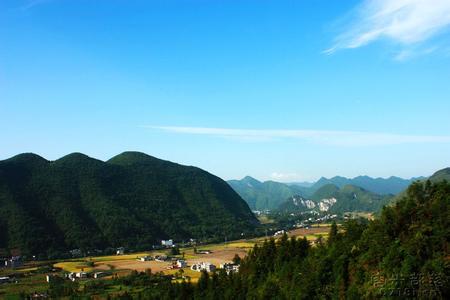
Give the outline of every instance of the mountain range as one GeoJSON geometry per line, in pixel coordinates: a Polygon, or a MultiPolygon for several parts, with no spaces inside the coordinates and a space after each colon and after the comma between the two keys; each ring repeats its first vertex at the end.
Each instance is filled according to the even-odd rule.
{"type": "Polygon", "coordinates": [[[288,198],[296,194],[304,195],[308,188],[295,185],[290,185],[273,181],[261,182],[249,176],[248,176],[240,180],[229,180],[228,183],[248,204],[252,210],[271,210],[275,209],[288,198]]]}
{"type": "Polygon", "coordinates": [[[138,152],[125,152],[105,162],[92,158],[80,153],[74,153],[54,161],[49,161],[35,154],[28,153],[19,155],[0,162],[0,248],[19,249],[24,254],[46,254],[78,248],[83,249],[102,249],[122,246],[137,249],[148,249],[161,239],[170,238],[181,240],[191,238],[201,239],[208,238],[238,237],[244,232],[252,232],[259,224],[246,203],[225,181],[207,172],[195,167],[181,165],[160,159],[138,152]]]}
{"type": "Polygon", "coordinates": [[[346,185],[351,185],[355,186],[360,187],[371,192],[383,195],[387,195],[391,194],[394,195],[404,190],[413,182],[417,180],[422,180],[427,177],[417,177],[408,179],[404,179],[399,177],[392,176],[388,178],[374,178],[367,176],[358,176],[353,178],[349,178],[338,176],[336,176],[328,179],[324,177],[321,178],[311,186],[312,190],[316,190],[323,186],[327,184],[333,184],[339,187],[342,187],[346,185]]]}
{"type": "MultiPolygon", "coordinates": [[[[408,179],[404,179],[392,176],[388,178],[374,178],[367,176],[360,176],[353,178],[348,178],[337,176],[330,178],[321,177],[317,182],[311,183],[302,182],[300,183],[283,183],[271,181],[261,182],[249,176],[239,180],[229,180],[228,182],[231,186],[249,205],[252,210],[276,210],[280,208],[285,211],[288,207],[294,208],[290,204],[284,202],[292,202],[296,199],[300,199],[320,201],[318,194],[323,194],[323,199],[338,197],[346,200],[350,199],[348,195],[353,192],[361,197],[360,205],[353,203],[349,203],[343,206],[351,207],[365,209],[372,211],[377,209],[388,202],[388,199],[406,189],[413,181],[425,179],[427,177],[420,177],[408,179]]],[[[335,207],[342,206],[340,204],[335,207]]]]}

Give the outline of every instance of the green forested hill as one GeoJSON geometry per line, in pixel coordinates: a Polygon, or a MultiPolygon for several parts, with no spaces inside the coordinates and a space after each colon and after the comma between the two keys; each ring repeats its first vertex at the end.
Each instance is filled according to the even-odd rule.
{"type": "Polygon", "coordinates": [[[87,249],[123,246],[139,249],[150,248],[158,239],[167,238],[180,239],[222,237],[226,235],[230,238],[253,230],[258,224],[246,203],[221,179],[198,168],[185,166],[162,160],[138,152],[126,152],[106,162],[94,159],[79,153],[70,154],[56,161],[48,161],[34,154],[22,154],[0,162],[0,248],[19,248],[25,254],[49,254],[69,249],[78,248],[87,249]]]}
{"type": "MultiPolygon", "coordinates": [[[[440,182],[445,180],[450,183],[450,168],[444,168],[433,173],[433,175],[426,179],[434,183],[440,182]]],[[[406,196],[407,189],[405,189],[405,190],[399,193],[391,200],[391,204],[394,204],[404,197],[406,196]]],[[[424,182],[426,178],[418,178],[417,182],[424,182]]]]}
{"type": "Polygon", "coordinates": [[[289,198],[278,207],[278,210],[284,212],[289,212],[313,210],[327,211],[331,213],[340,213],[357,211],[364,212],[378,212],[384,205],[388,204],[393,197],[392,195],[379,195],[371,192],[359,187],[351,185],[346,185],[340,188],[333,184],[326,184],[318,189],[314,194],[307,198],[296,195],[289,198]]]}
{"type": "Polygon", "coordinates": [[[450,182],[450,168],[444,168],[446,169],[442,169],[434,173],[429,179],[429,180],[433,182],[437,182],[445,180],[448,182],[450,182]]]}
{"type": "Polygon", "coordinates": [[[228,182],[231,186],[249,205],[251,209],[257,210],[276,209],[282,202],[286,201],[287,198],[297,194],[302,194],[308,189],[300,186],[292,186],[282,183],[270,181],[261,182],[249,176],[248,176],[240,180],[229,180],[228,182]]]}
{"type": "MultiPolygon", "coordinates": [[[[351,185],[346,185],[330,194],[326,197],[326,193],[321,196],[329,199],[331,197],[336,198],[336,202],[330,209],[331,212],[337,212],[335,213],[344,212],[359,211],[374,212],[378,211],[385,205],[389,203],[393,196],[389,195],[379,195],[366,190],[360,187],[355,186],[351,185]]],[[[321,188],[312,196],[317,198],[317,193],[323,189],[321,188]]]]}

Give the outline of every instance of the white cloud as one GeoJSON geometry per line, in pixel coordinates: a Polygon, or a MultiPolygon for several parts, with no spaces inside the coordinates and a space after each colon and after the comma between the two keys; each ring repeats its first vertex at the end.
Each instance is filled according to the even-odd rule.
{"type": "MultiPolygon", "coordinates": [[[[351,19],[346,30],[336,38],[334,45],[329,49],[325,50],[324,53],[331,54],[340,49],[358,48],[381,39],[387,39],[399,45],[403,48],[400,58],[404,59],[406,54],[411,55],[411,47],[416,48],[437,35],[450,26],[450,0],[366,0],[350,14],[351,19]]],[[[424,55],[428,51],[422,51],[424,55]]]]}
{"type": "Polygon", "coordinates": [[[312,177],[310,176],[306,176],[301,174],[295,173],[288,173],[278,172],[274,172],[270,174],[270,178],[275,181],[282,182],[288,182],[303,181],[312,180],[312,177]]]}
{"type": "Polygon", "coordinates": [[[360,132],[356,131],[311,130],[289,130],[267,129],[258,130],[254,129],[240,129],[220,128],[198,127],[157,126],[143,126],[143,127],[167,132],[180,134],[201,135],[216,137],[229,138],[240,140],[259,142],[264,142],[285,139],[296,139],[321,144],[337,146],[373,146],[403,144],[420,143],[450,143],[450,136],[426,135],[409,135],[386,133],[360,132]]]}

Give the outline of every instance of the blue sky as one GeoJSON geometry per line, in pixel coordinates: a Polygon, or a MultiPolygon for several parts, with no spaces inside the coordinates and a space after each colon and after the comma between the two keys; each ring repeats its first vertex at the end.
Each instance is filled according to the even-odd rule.
{"type": "Polygon", "coordinates": [[[225,179],[238,178],[248,175],[264,180],[295,181],[314,180],[321,176],[411,176],[429,175],[438,169],[450,166],[450,1],[400,0],[343,1],[317,0],[238,0],[129,1],[121,0],[90,1],[86,0],[2,0],[0,6],[0,124],[3,130],[0,160],[22,152],[34,152],[52,160],[72,152],[80,152],[104,160],[126,150],[142,151],[157,157],[203,168],[225,179]]]}

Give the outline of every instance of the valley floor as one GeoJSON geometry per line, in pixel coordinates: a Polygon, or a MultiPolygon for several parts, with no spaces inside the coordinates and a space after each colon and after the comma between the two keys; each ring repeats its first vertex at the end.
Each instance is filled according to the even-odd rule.
{"type": "MultiPolygon", "coordinates": [[[[155,250],[146,252],[118,255],[90,257],[47,262],[30,262],[17,269],[0,269],[0,276],[8,276],[14,279],[15,283],[10,283],[0,284],[0,298],[15,299],[13,295],[22,292],[27,294],[37,292],[45,292],[49,286],[46,280],[46,274],[56,274],[62,276],[63,273],[74,272],[85,272],[89,273],[98,272],[107,272],[111,275],[102,279],[112,278],[114,276],[124,276],[128,275],[133,271],[144,271],[150,268],[153,273],[162,272],[167,275],[172,274],[181,274],[180,269],[175,269],[171,268],[173,262],[167,261],[163,262],[155,261],[140,261],[139,258],[145,256],[168,255],[170,250],[155,250]],[[40,267],[50,265],[61,270],[53,273],[39,272],[40,267]]],[[[237,240],[225,243],[201,245],[196,248],[199,250],[208,250],[212,253],[206,254],[194,253],[194,248],[180,248],[180,255],[172,256],[178,258],[184,258],[187,263],[187,267],[183,268],[182,273],[184,277],[188,277],[192,282],[196,282],[200,276],[200,272],[193,271],[189,268],[194,264],[201,262],[209,262],[219,267],[220,264],[231,262],[233,258],[237,253],[241,258],[246,256],[249,250],[253,248],[255,244],[261,244],[267,237],[237,240]]],[[[312,227],[308,229],[304,228],[295,229],[286,233],[291,237],[293,236],[300,237],[306,236],[307,240],[316,240],[319,236],[326,237],[330,229],[329,223],[328,225],[321,224],[320,226],[312,227]]],[[[80,282],[86,282],[96,280],[92,278],[80,279],[80,282]]]]}

